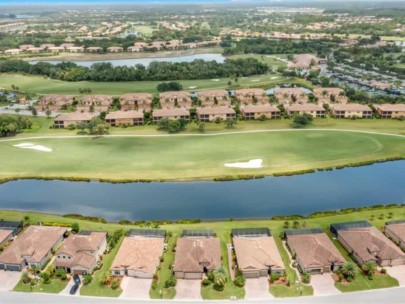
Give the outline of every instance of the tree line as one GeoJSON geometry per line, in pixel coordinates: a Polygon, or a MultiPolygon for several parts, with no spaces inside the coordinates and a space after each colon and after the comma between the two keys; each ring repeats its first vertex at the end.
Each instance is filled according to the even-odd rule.
{"type": "Polygon", "coordinates": [[[245,77],[255,75],[265,74],[269,71],[269,67],[265,64],[260,62],[256,59],[250,58],[233,60],[229,59],[222,63],[214,61],[195,60],[192,62],[173,63],[169,62],[153,62],[147,67],[140,64],[133,66],[119,66],[115,67],[110,63],[98,63],[94,64],[90,67],[83,67],[71,62],[63,62],[55,65],[45,62],[39,62],[34,65],[22,60],[8,60],[0,61],[0,73],[22,73],[36,75],[43,75],[55,79],[67,81],[84,81],[107,82],[130,81],[163,81],[176,79],[179,80],[189,80],[219,78],[230,77],[245,77]]]}
{"type": "Polygon", "coordinates": [[[0,115],[0,137],[4,137],[13,136],[25,129],[30,129],[32,125],[32,121],[25,117],[20,116],[16,117],[5,115],[0,115]]]}

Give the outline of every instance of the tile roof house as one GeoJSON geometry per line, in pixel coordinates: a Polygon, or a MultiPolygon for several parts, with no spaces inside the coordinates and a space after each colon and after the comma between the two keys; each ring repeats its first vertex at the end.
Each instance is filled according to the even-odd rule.
{"type": "Polygon", "coordinates": [[[361,118],[372,118],[373,112],[371,108],[365,105],[350,103],[348,104],[336,104],[330,105],[330,109],[332,113],[332,115],[336,118],[354,118],[352,117],[361,118]]]}
{"type": "Polygon", "coordinates": [[[183,119],[189,121],[190,119],[190,113],[188,110],[181,108],[176,108],[170,109],[165,108],[161,109],[157,109],[153,110],[152,116],[153,120],[153,123],[157,123],[160,119],[165,118],[173,120],[183,119]]]}
{"type": "Polygon", "coordinates": [[[243,274],[245,278],[251,278],[266,277],[270,274],[275,273],[279,273],[281,274],[285,272],[285,268],[276,244],[274,238],[270,236],[237,237],[233,236],[233,244],[237,260],[238,268],[243,274]]]}
{"type": "Polygon", "coordinates": [[[143,123],[143,119],[144,115],[142,111],[135,111],[131,110],[129,111],[117,111],[108,113],[105,118],[106,122],[112,126],[112,127],[117,126],[126,125],[131,126],[138,125],[142,125],[143,123]]]}
{"type": "Polygon", "coordinates": [[[26,266],[32,267],[36,266],[40,268],[48,261],[52,254],[52,250],[56,249],[63,240],[66,228],[59,227],[37,226],[30,226],[0,254],[0,269],[4,269],[14,271],[21,271],[26,266]]]}
{"type": "Polygon", "coordinates": [[[197,92],[201,105],[206,106],[214,106],[218,105],[222,106],[226,106],[231,104],[231,101],[228,93],[226,90],[222,90],[218,89],[219,90],[206,90],[197,92]]]}
{"type": "Polygon", "coordinates": [[[321,274],[325,272],[334,272],[338,270],[338,268],[342,266],[346,263],[344,258],[326,234],[320,230],[321,231],[302,231],[301,235],[298,230],[293,234],[286,234],[287,244],[293,256],[297,262],[301,271],[313,274],[321,274]]]}
{"type": "Polygon", "coordinates": [[[319,57],[318,59],[315,55],[309,54],[297,54],[296,56],[295,54],[293,61],[288,64],[288,68],[291,69],[307,70],[310,69],[319,69],[319,57]]]}
{"type": "Polygon", "coordinates": [[[303,114],[308,114],[315,118],[317,117],[321,118],[325,117],[326,113],[326,111],[322,106],[308,103],[309,104],[297,104],[289,105],[285,106],[286,111],[289,116],[293,116],[298,114],[302,115],[303,114]]]}
{"type": "Polygon", "coordinates": [[[403,220],[397,220],[399,221],[394,221],[388,222],[385,224],[384,231],[386,235],[390,238],[404,250],[405,250],[405,221],[403,220]]]}
{"type": "Polygon", "coordinates": [[[215,121],[215,120],[219,119],[223,121],[236,118],[236,114],[233,108],[229,106],[219,106],[217,107],[199,107],[196,109],[197,113],[197,116],[200,121],[207,122],[215,121]]]}
{"type": "Polygon", "coordinates": [[[113,97],[109,95],[84,95],[79,98],[77,106],[77,111],[84,112],[98,112],[107,111],[112,104],[113,102],[113,97]]]}
{"type": "Polygon", "coordinates": [[[107,52],[114,53],[123,52],[123,48],[122,47],[112,46],[113,47],[108,47],[107,50],[107,52]]]}
{"type": "Polygon", "coordinates": [[[259,119],[264,116],[268,119],[276,119],[281,118],[281,112],[278,108],[273,106],[269,104],[260,104],[258,105],[248,105],[242,108],[241,107],[241,112],[244,119],[247,120],[252,120],[259,119]]]}
{"type": "Polygon", "coordinates": [[[70,234],[69,236],[55,254],[55,266],[57,269],[62,268],[68,273],[82,275],[87,273],[91,274],[96,267],[100,256],[102,256],[107,246],[107,234],[104,232],[90,232],[83,234],[70,234]]]}
{"type": "Polygon", "coordinates": [[[405,104],[380,104],[374,106],[377,111],[377,112],[381,118],[387,118],[385,119],[392,118],[390,119],[396,118],[405,117],[405,104]]]}
{"type": "Polygon", "coordinates": [[[101,52],[104,50],[100,47],[88,47],[84,50],[87,52],[92,53],[96,53],[101,52]]]}
{"type": "Polygon", "coordinates": [[[179,107],[189,109],[192,105],[191,94],[185,91],[173,91],[171,92],[166,92],[160,93],[159,97],[161,106],[163,108],[170,108],[179,107]]]}
{"type": "Polygon", "coordinates": [[[153,237],[133,236],[129,236],[124,238],[122,243],[111,267],[111,274],[117,276],[122,276],[127,275],[132,277],[145,278],[153,278],[154,275],[160,263],[160,257],[163,255],[165,237],[153,237]]]}
{"type": "Polygon", "coordinates": [[[74,101],[74,97],[70,95],[43,95],[45,96],[41,96],[37,103],[35,104],[35,108],[39,111],[48,111],[46,110],[55,111],[59,111],[65,107],[72,105],[74,101]]]}
{"type": "Polygon", "coordinates": [[[65,113],[60,115],[54,119],[54,122],[53,127],[56,128],[66,128],[70,125],[75,125],[81,122],[90,122],[95,116],[96,118],[96,114],[92,113],[81,113],[75,112],[77,113],[65,113]]]}
{"type": "Polygon", "coordinates": [[[203,275],[209,271],[211,271],[218,267],[222,264],[221,260],[220,241],[217,237],[197,237],[184,237],[177,240],[175,259],[173,266],[173,271],[177,279],[202,279],[203,275]]]}
{"type": "Polygon", "coordinates": [[[11,230],[7,230],[3,229],[0,228],[0,247],[1,247],[7,244],[9,240],[11,240],[13,238],[13,234],[11,230]]]}
{"type": "Polygon", "coordinates": [[[347,98],[343,89],[336,87],[331,87],[329,88],[317,88],[313,89],[313,94],[317,99],[319,103],[324,103],[328,104],[333,103],[347,103],[347,98]]]}
{"type": "Polygon", "coordinates": [[[304,104],[308,102],[308,97],[306,94],[304,89],[300,88],[275,88],[274,93],[278,103],[283,104],[288,104],[293,103],[304,104]]]}
{"type": "Polygon", "coordinates": [[[130,110],[138,109],[139,110],[141,109],[147,111],[151,110],[152,106],[153,98],[152,94],[146,93],[128,93],[130,94],[125,94],[120,97],[120,102],[121,110],[125,111],[130,110]]]}
{"type": "Polygon", "coordinates": [[[269,99],[264,90],[262,89],[250,88],[246,88],[248,89],[240,89],[235,91],[235,99],[241,104],[249,104],[264,103],[268,103],[269,99]]]}
{"type": "Polygon", "coordinates": [[[361,265],[368,261],[375,261],[378,265],[382,267],[400,265],[405,265],[405,254],[391,241],[380,231],[375,227],[371,226],[369,227],[357,227],[353,228],[349,227],[344,228],[337,231],[338,240],[347,251],[352,254],[352,257],[361,265]]]}

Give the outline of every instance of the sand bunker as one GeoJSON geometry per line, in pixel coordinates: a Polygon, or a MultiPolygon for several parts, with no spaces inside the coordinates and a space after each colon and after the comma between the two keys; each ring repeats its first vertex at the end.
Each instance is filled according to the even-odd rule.
{"type": "Polygon", "coordinates": [[[190,86],[187,88],[192,89],[196,89],[198,87],[196,86],[190,86]]]}
{"type": "Polygon", "coordinates": [[[246,162],[245,162],[225,163],[224,165],[225,167],[238,168],[250,169],[255,168],[262,168],[263,166],[262,167],[263,160],[261,159],[254,159],[246,162]]]}
{"type": "Polygon", "coordinates": [[[53,150],[47,147],[40,145],[29,143],[21,143],[13,146],[18,148],[25,149],[30,149],[45,152],[52,152],[53,150]]]}
{"type": "Polygon", "coordinates": [[[221,80],[219,79],[211,79],[211,81],[218,82],[221,80]]]}

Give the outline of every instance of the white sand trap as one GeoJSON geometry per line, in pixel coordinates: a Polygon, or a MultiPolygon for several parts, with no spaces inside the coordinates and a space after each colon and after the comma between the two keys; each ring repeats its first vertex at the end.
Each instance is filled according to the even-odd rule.
{"type": "Polygon", "coordinates": [[[245,162],[225,163],[224,165],[225,167],[238,168],[251,169],[258,168],[262,168],[263,166],[262,167],[263,160],[261,159],[254,159],[246,162],[245,162]]]}
{"type": "Polygon", "coordinates": [[[190,86],[187,88],[192,89],[196,89],[198,87],[196,86],[190,86]]]}
{"type": "Polygon", "coordinates": [[[251,82],[259,82],[261,80],[259,79],[255,79],[251,80],[251,82]]]}
{"type": "Polygon", "coordinates": [[[211,81],[218,82],[221,80],[219,79],[211,79],[211,81]]]}
{"type": "Polygon", "coordinates": [[[269,79],[273,80],[279,78],[276,76],[272,77],[269,79]]]}
{"type": "Polygon", "coordinates": [[[54,151],[50,148],[40,145],[38,145],[30,143],[20,143],[22,144],[12,145],[15,147],[23,149],[30,149],[45,152],[50,152],[54,151]]]}

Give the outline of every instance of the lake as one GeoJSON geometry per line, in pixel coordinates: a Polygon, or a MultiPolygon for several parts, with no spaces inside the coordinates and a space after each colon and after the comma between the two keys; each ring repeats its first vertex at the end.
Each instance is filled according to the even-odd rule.
{"type": "Polygon", "coordinates": [[[13,181],[0,185],[0,208],[26,210],[64,214],[75,213],[86,215],[100,216],[112,221],[123,219],[135,220],[178,219],[189,219],[194,218],[207,219],[250,218],[262,218],[276,215],[307,214],[317,211],[332,210],[343,208],[367,206],[375,204],[405,203],[405,160],[376,164],[369,166],[330,171],[321,171],[311,174],[280,177],[271,177],[255,180],[224,182],[180,182],[116,184],[93,182],[79,182],[28,180],[13,181]]]}
{"type": "MultiPolygon", "coordinates": [[[[191,62],[198,59],[206,61],[215,61],[219,63],[223,63],[226,58],[220,54],[210,53],[205,54],[198,54],[185,56],[167,57],[144,58],[128,59],[101,60],[99,61],[70,61],[80,66],[89,67],[96,63],[110,63],[114,66],[133,66],[139,64],[143,64],[146,68],[152,62],[170,62],[174,63],[179,62],[191,62]]],[[[52,64],[58,64],[64,61],[43,61],[52,64]]],[[[37,61],[33,61],[32,64],[39,62],[37,61]]]]}

